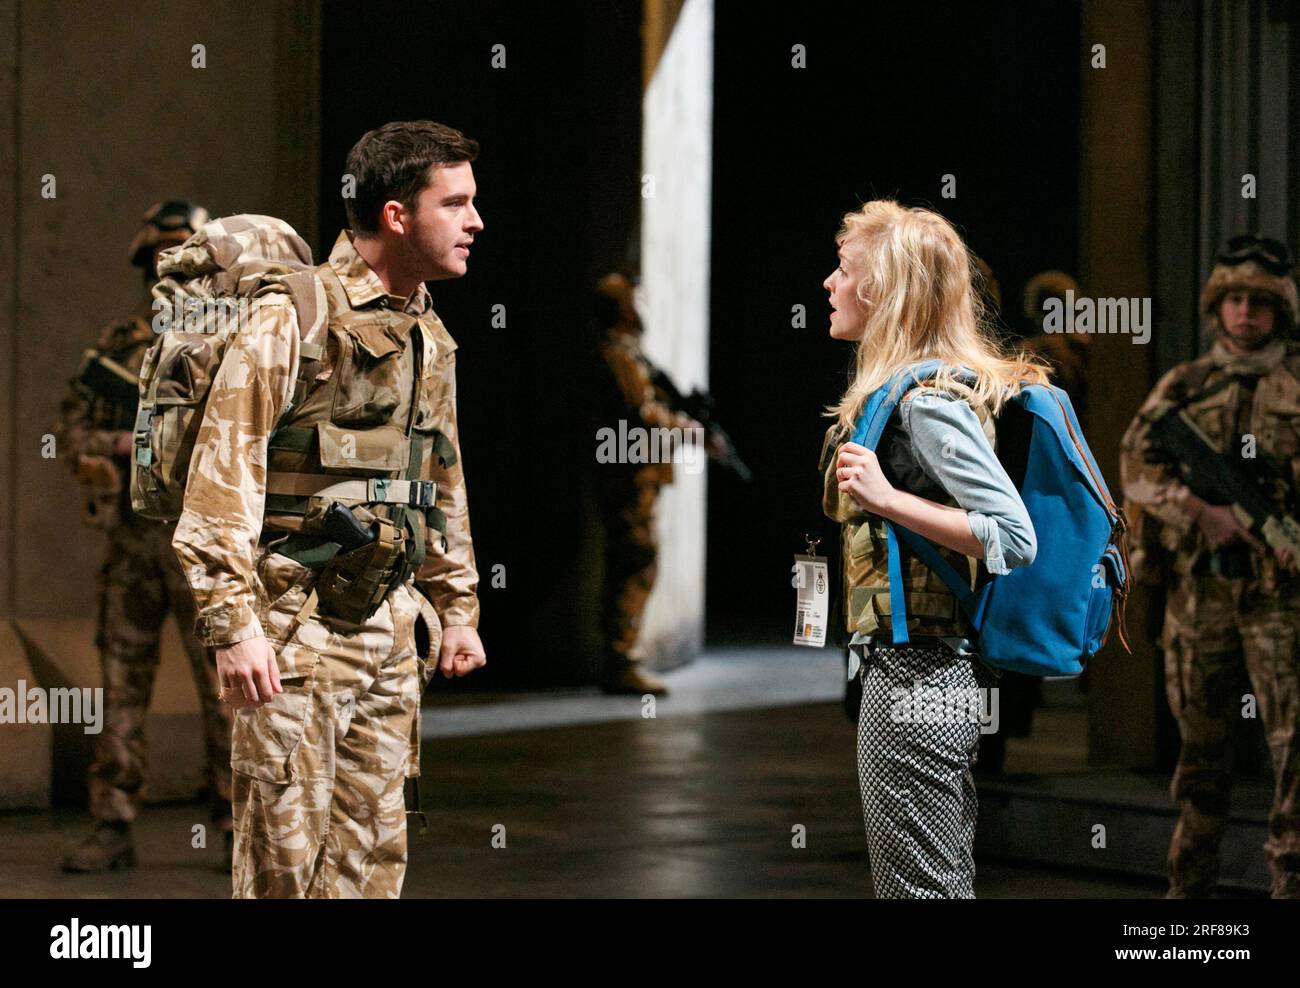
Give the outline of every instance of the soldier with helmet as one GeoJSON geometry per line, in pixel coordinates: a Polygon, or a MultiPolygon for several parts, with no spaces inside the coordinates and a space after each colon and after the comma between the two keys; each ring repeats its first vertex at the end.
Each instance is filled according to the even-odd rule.
{"type": "MultiPolygon", "coordinates": [[[[674,480],[673,462],[601,463],[597,476],[601,523],[605,533],[605,571],[600,607],[603,647],[599,683],[605,693],[628,695],[665,695],[668,685],[644,668],[640,647],[642,620],[658,571],[658,536],[656,530],[656,506],[660,489],[674,480]]],[[[659,428],[690,436],[701,424],[671,405],[642,349],[643,326],[635,305],[633,280],[617,271],[602,277],[595,288],[596,315],[601,337],[599,345],[606,385],[602,425],[624,418],[636,427],[659,428]]],[[[716,459],[725,459],[730,447],[725,439],[715,434],[704,443],[703,452],[716,459]]]]}
{"type": "Polygon", "coordinates": [[[129,489],[132,436],[138,400],[137,379],[146,351],[155,339],[148,289],[156,279],[156,260],[161,251],[184,241],[209,218],[206,210],[181,199],[154,204],[127,249],[130,263],[142,271],[145,296],[135,313],[109,324],[85,355],[62,400],[56,434],[58,447],[84,489],[84,521],[107,534],[107,555],[99,577],[96,643],[101,657],[105,695],[105,721],[89,774],[90,808],[96,822],[93,832],[62,862],[65,871],[90,872],[134,866],[136,859],[131,826],[140,813],[146,765],[146,716],[158,664],[161,627],[169,613],[175,614],[200,699],[206,754],[206,787],[215,831],[222,833],[228,860],[231,823],[230,710],[218,701],[214,660],[194,635],[195,605],[171,544],[173,526],[141,518],[131,511],[129,489]]]}
{"type": "Polygon", "coordinates": [[[1205,355],[1174,367],[1161,378],[1125,434],[1121,454],[1122,482],[1141,548],[1132,561],[1140,577],[1169,587],[1163,633],[1167,695],[1181,734],[1181,751],[1171,790],[1181,809],[1167,858],[1171,898],[1210,896],[1217,884],[1219,847],[1227,822],[1231,781],[1231,740],[1234,718],[1261,716],[1276,778],[1265,849],[1275,898],[1300,898],[1300,563],[1286,548],[1270,548],[1246,527],[1230,505],[1209,503],[1194,494],[1150,437],[1153,422],[1167,409],[1180,410],[1221,454],[1255,470],[1268,469],[1273,510],[1294,517],[1300,477],[1300,345],[1291,338],[1300,316],[1291,254],[1283,244],[1264,236],[1233,236],[1219,251],[1199,304],[1213,345],[1205,355]],[[1243,663],[1252,691],[1244,696],[1237,685],[1243,663]]]}

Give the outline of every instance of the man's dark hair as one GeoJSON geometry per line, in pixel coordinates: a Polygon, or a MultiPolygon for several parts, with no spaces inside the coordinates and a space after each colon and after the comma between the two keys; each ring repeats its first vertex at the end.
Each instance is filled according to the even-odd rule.
{"type": "Polygon", "coordinates": [[[408,208],[413,208],[416,197],[430,183],[432,166],[456,164],[476,160],[479,144],[453,128],[427,120],[388,123],[363,135],[349,152],[346,161],[346,172],[355,179],[355,197],[344,200],[349,225],[356,234],[369,235],[377,232],[382,205],[391,200],[398,201],[408,208]]]}

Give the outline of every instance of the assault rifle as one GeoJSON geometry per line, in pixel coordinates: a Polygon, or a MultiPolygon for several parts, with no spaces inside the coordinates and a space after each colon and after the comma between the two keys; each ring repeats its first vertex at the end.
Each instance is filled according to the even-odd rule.
{"type": "Polygon", "coordinates": [[[752,482],[752,472],[740,458],[730,437],[713,416],[714,399],[708,392],[696,389],[684,396],[665,371],[646,360],[653,385],[665,397],[665,402],[672,410],[688,416],[701,424],[710,440],[720,438],[725,442],[726,456],[720,460],[721,464],[736,473],[739,478],[746,483],[752,482]]]}
{"type": "Polygon", "coordinates": [[[88,349],[83,352],[83,359],[77,374],[77,379],[81,386],[98,397],[113,409],[114,428],[131,429],[134,423],[138,401],[138,377],[125,367],[94,349],[88,349]]]}
{"type": "Polygon", "coordinates": [[[1148,435],[1155,461],[1171,465],[1195,495],[1211,505],[1227,505],[1242,525],[1260,535],[1270,547],[1290,549],[1296,565],[1300,565],[1300,525],[1294,517],[1276,508],[1273,494],[1280,491],[1287,506],[1294,505],[1294,492],[1280,471],[1270,464],[1267,457],[1258,458],[1254,467],[1248,470],[1239,458],[1216,452],[1210,439],[1199,429],[1181,406],[1171,403],[1152,422],[1148,435]]]}

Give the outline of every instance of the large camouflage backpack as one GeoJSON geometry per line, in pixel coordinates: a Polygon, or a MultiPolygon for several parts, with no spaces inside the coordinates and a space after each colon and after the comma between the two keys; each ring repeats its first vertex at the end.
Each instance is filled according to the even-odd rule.
{"type": "Polygon", "coordinates": [[[227,217],[208,223],[181,245],[162,253],[159,264],[160,282],[153,288],[156,338],[145,355],[139,378],[139,404],[134,430],[133,468],[130,487],[132,510],[145,517],[172,522],[180,517],[191,458],[212,382],[233,336],[243,330],[255,296],[268,292],[289,293],[297,312],[303,359],[317,358],[324,349],[318,340],[329,317],[324,291],[313,271],[309,247],[286,222],[268,216],[247,214],[227,217]]]}

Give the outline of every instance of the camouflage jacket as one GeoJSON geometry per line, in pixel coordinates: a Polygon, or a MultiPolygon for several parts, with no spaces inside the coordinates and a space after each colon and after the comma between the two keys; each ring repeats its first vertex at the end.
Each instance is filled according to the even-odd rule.
{"type": "MultiPolygon", "coordinates": [[[[620,413],[635,418],[628,425],[665,429],[687,429],[693,424],[690,418],[671,409],[653,383],[649,368],[643,356],[638,335],[618,329],[612,329],[605,334],[600,350],[617,391],[620,413]]],[[[638,464],[630,470],[636,482],[656,485],[671,484],[674,475],[673,463],[638,464]]],[[[612,465],[609,473],[616,472],[612,465]]]]}
{"type": "MultiPolygon", "coordinates": [[[[1163,582],[1162,571],[1170,563],[1175,573],[1189,573],[1206,554],[1207,542],[1189,512],[1190,489],[1165,465],[1146,462],[1143,451],[1152,416],[1168,402],[1185,402],[1186,412],[1221,452],[1237,447],[1243,436],[1254,436],[1257,454],[1271,457],[1295,490],[1300,489],[1300,344],[1278,340],[1251,354],[1233,355],[1219,342],[1198,359],[1175,366],[1159,380],[1124,435],[1121,446],[1121,480],[1129,523],[1135,527],[1132,564],[1138,576],[1149,582],[1163,582]],[[1241,400],[1250,394],[1249,408],[1241,400]]],[[[1257,554],[1257,575],[1270,585],[1279,575],[1272,554],[1257,554]]],[[[1276,507],[1286,509],[1285,500],[1278,497],[1276,507]]]]}
{"type": "MultiPolygon", "coordinates": [[[[130,456],[115,456],[114,447],[119,438],[131,436],[138,400],[130,394],[114,394],[80,373],[69,380],[60,404],[59,417],[54,432],[60,456],[81,483],[84,495],[83,520],[99,528],[110,529],[120,523],[133,521],[128,493],[130,456]]],[[[146,351],[155,338],[150,323],[152,310],[147,302],[133,315],[109,324],[98,334],[93,350],[99,355],[108,358],[131,374],[138,376],[146,351]]]]}
{"type": "MultiPolygon", "coordinates": [[[[256,560],[263,526],[290,531],[299,520],[267,512],[267,475],[280,455],[267,442],[289,406],[298,373],[300,340],[296,311],[288,294],[261,294],[250,310],[247,326],[231,342],[213,383],[193,454],[184,507],[173,541],[199,610],[196,631],[203,644],[223,646],[264,634],[258,615],[256,560]]],[[[414,576],[417,587],[431,600],[444,626],[478,625],[477,577],[459,447],[456,410],[455,342],[432,310],[427,287],[420,285],[409,300],[388,295],[380,279],[356,251],[346,230],[337,240],[326,266],[336,274],[352,313],[375,314],[374,320],[352,320],[348,348],[376,366],[395,353],[407,361],[413,347],[395,338],[387,311],[407,313],[418,328],[420,377],[415,395],[403,394],[379,376],[336,381],[334,388],[315,387],[291,416],[313,410],[324,422],[362,427],[410,415],[417,430],[435,429],[451,444],[450,467],[429,449],[422,457],[419,478],[437,482],[436,506],[446,517],[445,541],[435,528],[426,529],[424,561],[414,576]],[[330,405],[314,408],[327,392],[330,405]]],[[[341,361],[340,352],[330,345],[313,380],[327,382],[341,361]]],[[[389,451],[366,448],[353,456],[383,458],[389,451]]],[[[322,447],[330,430],[321,429],[322,447]]]]}

